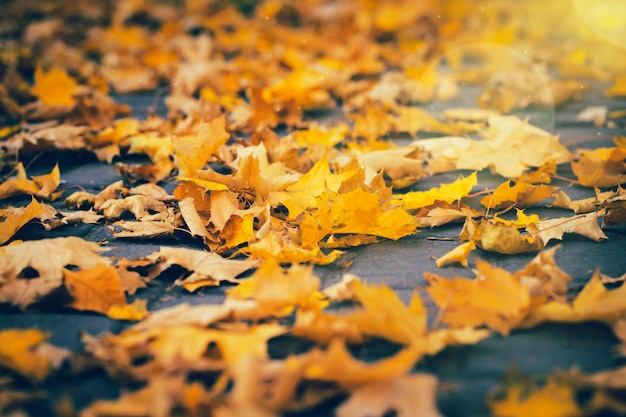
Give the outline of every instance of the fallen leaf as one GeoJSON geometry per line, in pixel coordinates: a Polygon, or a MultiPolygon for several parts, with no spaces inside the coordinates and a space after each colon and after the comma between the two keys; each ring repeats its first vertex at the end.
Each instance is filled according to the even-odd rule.
{"type": "Polygon", "coordinates": [[[35,382],[41,382],[55,369],[59,367],[64,360],[70,356],[70,351],[56,347],[46,342],[48,336],[36,329],[8,329],[0,331],[0,366],[6,369],[9,369],[35,382]]]}
{"type": "Polygon", "coordinates": [[[559,218],[544,220],[527,225],[527,230],[531,236],[538,240],[542,241],[544,245],[553,239],[562,240],[564,233],[573,233],[581,235],[597,242],[608,238],[598,226],[599,217],[604,213],[600,212],[594,212],[590,213],[578,215],[569,218],[559,218]]]}
{"type": "Polygon", "coordinates": [[[218,285],[223,281],[234,283],[239,283],[242,281],[236,278],[246,271],[256,267],[258,262],[252,259],[240,260],[226,259],[215,253],[191,249],[168,247],[162,247],[157,251],[143,258],[145,260],[159,265],[159,272],[163,271],[173,265],[177,265],[191,272],[190,275],[176,281],[176,284],[182,286],[191,291],[202,286],[213,286],[218,285]]]}
{"type": "Polygon", "coordinates": [[[476,249],[476,245],[473,240],[459,245],[450,251],[440,257],[436,259],[436,265],[440,268],[445,265],[449,263],[459,262],[463,266],[467,268],[468,266],[468,257],[470,252],[476,249]]]}
{"type": "Polygon", "coordinates": [[[43,204],[39,203],[33,198],[30,204],[24,207],[9,207],[5,209],[0,209],[0,245],[2,245],[9,241],[20,228],[43,213],[43,204]]]}
{"type": "Polygon", "coordinates": [[[522,322],[528,312],[531,300],[529,291],[519,280],[506,270],[494,267],[486,262],[476,258],[476,278],[472,279],[458,277],[451,280],[435,276],[426,279],[432,283],[426,290],[440,309],[441,321],[454,327],[475,326],[484,325],[505,335],[522,322]]]}
{"type": "Polygon", "coordinates": [[[426,374],[410,374],[393,380],[370,384],[354,389],[348,400],[339,407],[336,413],[337,417],[354,417],[383,416],[393,411],[399,417],[405,417],[417,415],[427,417],[440,417],[435,400],[438,381],[436,377],[426,374]]]}
{"type": "Polygon", "coordinates": [[[66,237],[64,238],[44,239],[35,241],[17,242],[3,248],[0,254],[0,276],[2,280],[0,284],[0,301],[10,303],[23,309],[43,298],[62,285],[65,266],[74,265],[82,270],[94,268],[99,264],[111,262],[97,253],[109,250],[94,242],[86,241],[77,237],[66,237]],[[36,276],[31,278],[31,274],[36,276]]]}
{"type": "Polygon", "coordinates": [[[126,300],[123,288],[116,268],[101,262],[94,267],[75,272],[70,270],[64,270],[64,280],[69,292],[73,299],[67,306],[75,309],[93,311],[106,314],[112,306],[122,306],[126,305],[126,300]]]}
{"type": "Polygon", "coordinates": [[[619,319],[626,310],[626,303],[623,302],[626,291],[626,285],[613,290],[607,290],[602,282],[600,270],[597,268],[594,274],[577,296],[571,303],[555,301],[551,301],[534,310],[524,322],[524,327],[529,327],[545,321],[568,322],[597,321],[612,323],[619,319]]]}

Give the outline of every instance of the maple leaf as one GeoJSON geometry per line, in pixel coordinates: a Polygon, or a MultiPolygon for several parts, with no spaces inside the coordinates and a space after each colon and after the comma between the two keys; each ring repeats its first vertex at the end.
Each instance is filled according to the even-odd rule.
{"type": "Polygon", "coordinates": [[[402,207],[395,207],[384,209],[377,193],[370,192],[363,189],[357,189],[348,193],[340,194],[340,214],[335,222],[334,233],[370,234],[395,240],[414,233],[418,221],[402,207]]]}
{"type": "Polygon", "coordinates": [[[52,68],[46,73],[40,65],[36,68],[34,77],[35,83],[30,91],[39,98],[45,106],[71,107],[75,106],[77,102],[75,96],[81,91],[75,80],[67,74],[64,70],[57,68],[52,68]]]}
{"type": "Polygon", "coordinates": [[[586,237],[597,242],[608,238],[599,227],[598,222],[599,218],[604,212],[593,212],[591,213],[577,215],[570,218],[555,218],[532,223],[527,226],[527,230],[530,235],[546,244],[553,239],[561,240],[565,233],[575,233],[586,237]]]}
{"type": "Polygon", "coordinates": [[[270,164],[268,161],[267,151],[262,144],[258,146],[246,148],[247,150],[239,150],[236,162],[231,167],[236,171],[234,175],[230,175],[220,174],[209,168],[197,172],[198,176],[197,180],[191,180],[203,186],[198,180],[207,181],[211,184],[217,184],[228,187],[231,191],[238,192],[242,192],[254,190],[256,195],[264,197],[269,193],[273,191],[278,191],[283,189],[296,181],[297,177],[287,172],[282,164],[270,164]]]}
{"type": "Polygon", "coordinates": [[[59,348],[46,342],[48,336],[40,331],[35,329],[8,329],[0,331],[0,366],[11,370],[33,381],[38,382],[42,381],[55,369],[59,367],[64,360],[70,356],[70,350],[59,348]]]}
{"type": "Polygon", "coordinates": [[[27,223],[33,219],[39,217],[43,212],[44,208],[43,204],[39,203],[33,198],[30,204],[24,207],[9,207],[5,209],[0,209],[0,245],[4,244],[11,239],[16,232],[27,223]]]}
{"type": "Polygon", "coordinates": [[[94,267],[77,271],[64,270],[64,281],[69,292],[73,299],[67,306],[75,309],[93,311],[106,314],[112,306],[116,306],[120,307],[126,305],[126,300],[124,291],[116,268],[101,262],[94,267]]]}
{"type": "Polygon", "coordinates": [[[430,153],[435,158],[453,161],[456,169],[481,170],[488,167],[494,172],[509,178],[516,178],[522,175],[524,171],[530,167],[540,167],[552,159],[561,164],[570,160],[570,154],[564,146],[559,143],[558,138],[539,128],[531,125],[513,116],[490,115],[488,118],[489,128],[481,133],[483,140],[476,140],[459,137],[447,137],[414,141],[411,145],[419,147],[430,153]]]}
{"type": "Polygon", "coordinates": [[[392,356],[373,363],[366,363],[355,359],[347,350],[343,341],[334,338],[325,351],[314,350],[309,353],[311,363],[305,368],[305,377],[310,379],[326,381],[334,381],[343,387],[356,387],[373,383],[392,380],[408,373],[421,355],[421,350],[410,347],[401,350],[392,356]]]}
{"type": "Polygon", "coordinates": [[[519,417],[533,415],[540,415],[550,417],[581,416],[585,415],[576,402],[576,389],[571,380],[571,376],[556,374],[547,378],[540,387],[529,386],[530,381],[518,380],[510,377],[499,389],[498,395],[489,396],[488,404],[494,416],[501,417],[519,417]]]}
{"type": "Polygon", "coordinates": [[[592,150],[582,150],[578,152],[576,160],[571,162],[572,170],[582,185],[597,187],[608,187],[620,184],[626,181],[626,164],[624,161],[626,158],[626,149],[617,147],[611,148],[600,148],[592,150]]]}
{"type": "Polygon", "coordinates": [[[494,223],[486,219],[477,220],[467,217],[459,237],[461,241],[471,240],[475,242],[477,246],[483,250],[506,254],[514,254],[519,253],[534,252],[542,249],[545,245],[544,241],[529,234],[522,234],[514,223],[510,224],[500,222],[494,223]]]}
{"type": "Polygon", "coordinates": [[[520,324],[528,312],[531,300],[528,289],[516,278],[506,270],[494,267],[477,258],[476,262],[475,279],[470,279],[458,277],[452,280],[442,278],[430,273],[425,273],[425,277],[431,284],[426,291],[442,311],[441,318],[443,322],[455,327],[486,325],[504,335],[508,334],[510,330],[520,324]]]}
{"type": "Polygon", "coordinates": [[[276,260],[266,260],[255,272],[251,277],[241,281],[238,286],[227,291],[228,298],[240,300],[252,299],[257,303],[258,307],[250,312],[252,318],[268,317],[273,315],[280,316],[289,315],[296,306],[318,306],[321,298],[318,292],[320,284],[319,278],[314,275],[311,267],[294,264],[288,269],[283,269],[276,260]]]}
{"type": "Polygon", "coordinates": [[[423,227],[431,227],[439,226],[453,222],[464,221],[468,218],[477,217],[480,213],[463,204],[459,207],[456,205],[449,204],[435,203],[433,208],[428,206],[419,210],[416,216],[419,222],[419,225],[423,227]]]}
{"type": "Polygon", "coordinates": [[[432,188],[428,191],[414,191],[408,192],[399,197],[403,207],[408,210],[412,209],[416,209],[432,205],[439,201],[450,203],[457,201],[466,196],[470,193],[472,189],[477,183],[477,176],[475,172],[464,178],[462,177],[451,183],[442,185],[436,188],[432,188]]]}
{"type": "Polygon", "coordinates": [[[218,148],[227,142],[230,136],[225,127],[226,120],[224,116],[220,116],[207,123],[200,124],[197,135],[183,136],[177,136],[172,139],[172,143],[178,162],[181,167],[181,175],[189,177],[194,177],[197,170],[202,169],[212,155],[215,154],[218,148]]]}
{"type": "Polygon", "coordinates": [[[49,174],[34,176],[32,180],[28,180],[26,172],[21,162],[14,168],[17,172],[16,176],[9,178],[0,185],[0,199],[4,199],[13,196],[23,194],[29,194],[50,200],[54,200],[59,197],[61,193],[54,193],[60,183],[60,172],[57,164],[49,174]]]}
{"type": "Polygon", "coordinates": [[[61,286],[65,267],[69,265],[74,265],[82,269],[91,269],[102,263],[111,263],[107,258],[101,257],[98,253],[108,250],[96,243],[87,241],[77,237],[67,237],[63,238],[45,239],[35,241],[17,242],[3,248],[0,252],[0,280],[0,301],[16,305],[23,309],[44,297],[61,286]],[[34,273],[35,277],[27,277],[34,273]]]}
{"type": "Polygon", "coordinates": [[[575,214],[592,212],[599,209],[601,205],[608,204],[615,198],[621,198],[618,191],[609,191],[601,192],[596,188],[596,196],[577,200],[573,200],[561,189],[555,191],[555,201],[549,205],[552,207],[558,207],[573,210],[575,214]]]}
{"type": "Polygon", "coordinates": [[[521,208],[528,207],[536,204],[552,196],[557,187],[548,186],[543,184],[537,185],[521,182],[516,182],[512,187],[509,180],[498,186],[492,195],[483,197],[480,202],[485,208],[504,208],[514,205],[521,208]]]}
{"type": "Polygon", "coordinates": [[[353,390],[348,400],[339,407],[336,413],[337,417],[353,417],[382,416],[390,412],[395,412],[398,417],[405,417],[417,415],[428,417],[437,417],[441,416],[437,408],[435,399],[438,381],[436,377],[426,374],[411,374],[387,381],[366,385],[353,390]]]}
{"type": "Polygon", "coordinates": [[[176,227],[169,218],[165,220],[155,220],[133,221],[118,221],[106,227],[111,231],[113,236],[117,238],[141,238],[162,237],[172,235],[176,229],[176,227]]]}
{"type": "Polygon", "coordinates": [[[237,260],[225,259],[215,253],[183,248],[162,247],[157,251],[143,258],[142,261],[148,261],[157,264],[159,273],[172,266],[177,265],[191,272],[189,276],[174,282],[190,291],[192,291],[203,286],[212,286],[219,285],[221,281],[225,281],[233,283],[241,283],[236,277],[246,271],[255,267],[259,263],[254,259],[242,260],[237,260]]]}
{"type": "Polygon", "coordinates": [[[555,262],[554,255],[561,245],[558,245],[542,251],[521,270],[514,273],[514,276],[519,279],[521,283],[527,287],[531,294],[533,306],[538,306],[544,303],[548,297],[555,299],[561,300],[566,296],[568,283],[572,280],[572,277],[560,268],[555,262]]]}
{"type": "Polygon", "coordinates": [[[382,337],[399,343],[411,345],[416,343],[426,332],[426,312],[418,293],[413,292],[409,307],[405,306],[394,291],[384,285],[377,287],[364,284],[357,280],[353,280],[348,284],[354,292],[355,297],[363,307],[363,310],[354,310],[346,316],[346,320],[356,325],[363,333],[382,337]]]}
{"type": "Polygon", "coordinates": [[[526,320],[523,325],[529,327],[545,321],[571,322],[594,321],[601,321],[609,323],[615,322],[626,310],[626,304],[623,302],[626,291],[626,287],[622,286],[614,290],[607,290],[602,281],[602,275],[599,269],[596,269],[595,273],[576,297],[573,302],[567,303],[556,301],[551,301],[534,310],[526,320]]]}
{"type": "Polygon", "coordinates": [[[120,199],[111,199],[106,201],[100,205],[99,209],[107,219],[118,219],[122,217],[123,213],[130,212],[134,215],[136,219],[141,220],[151,215],[151,213],[162,213],[167,212],[167,207],[163,202],[154,198],[141,195],[133,195],[120,199]]]}

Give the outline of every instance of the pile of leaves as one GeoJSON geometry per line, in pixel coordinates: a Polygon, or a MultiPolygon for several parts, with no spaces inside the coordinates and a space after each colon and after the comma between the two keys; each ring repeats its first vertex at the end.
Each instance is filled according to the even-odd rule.
{"type": "MultiPolygon", "coordinates": [[[[24,0],[7,5],[0,20],[0,167],[4,174],[0,189],[0,303],[25,312],[60,308],[94,312],[133,323],[119,334],[83,335],[84,352],[74,353],[47,343],[47,336],[34,328],[0,331],[0,367],[8,372],[1,377],[0,411],[19,416],[47,396],[40,386],[67,366],[100,368],[129,391],[116,400],[97,400],[79,413],[83,416],[272,416],[310,410],[334,398],[347,398],[336,410],[337,416],[436,415],[436,377],[411,372],[417,362],[454,344],[475,344],[494,333],[502,335],[545,322],[599,321],[610,325],[624,341],[626,288],[606,289],[626,277],[607,277],[598,269],[573,299],[570,276],[554,262],[555,241],[572,232],[598,242],[607,238],[603,230],[626,223],[626,137],[616,135],[613,147],[568,150],[555,135],[510,112],[530,107],[551,111],[603,82],[606,97],[626,97],[626,69],[617,56],[624,51],[581,27],[575,12],[563,14],[564,3],[484,1],[480,7],[464,1],[396,1],[379,4],[367,0],[226,2],[218,0],[73,2],[24,0]],[[427,288],[415,291],[407,307],[392,290],[346,273],[340,283],[323,288],[313,266],[340,262],[348,248],[399,239],[450,223],[458,223],[460,246],[436,260],[436,268],[452,262],[468,266],[468,254],[475,250],[508,254],[536,252],[536,258],[520,271],[507,271],[476,258],[473,279],[426,273],[427,288]],[[133,259],[105,256],[111,245],[73,236],[34,240],[19,231],[36,224],[50,230],[77,224],[106,225],[112,239],[168,239],[196,247],[164,246],[148,256],[133,259]],[[27,172],[40,155],[93,154],[102,164],[111,164],[121,179],[96,192],[63,188],[63,166],[37,176],[27,172]],[[151,312],[141,294],[147,286],[173,268],[186,271],[171,285],[193,293],[205,287],[229,285],[223,304],[172,307],[151,312]],[[142,91],[161,91],[168,114],[138,119],[112,97],[142,91]],[[349,349],[379,337],[400,346],[396,353],[372,364],[357,360],[349,349]],[[280,360],[268,358],[268,341],[286,335],[309,340],[313,347],[280,360]],[[479,90],[475,107],[428,111],[428,103],[452,101],[470,85],[479,90]],[[428,190],[420,189],[420,178],[451,172],[459,179],[428,190]],[[551,184],[556,179],[589,188],[589,199],[572,199],[566,190],[551,184]],[[532,209],[544,205],[573,211],[570,217],[540,218],[532,209]],[[487,170],[503,179],[496,189],[480,189],[477,172],[487,170]],[[438,313],[429,315],[422,298],[436,305],[438,313]],[[353,306],[339,314],[335,306],[353,306]]],[[[626,404],[612,393],[625,390],[621,369],[591,376],[573,372],[552,375],[542,384],[512,378],[490,402],[493,415],[535,415],[549,408],[553,415],[585,415],[607,409],[623,414],[626,404]],[[592,397],[582,405],[574,400],[581,391],[592,397]]],[[[579,115],[579,121],[623,130],[625,110],[592,107],[579,115]]],[[[62,401],[51,413],[76,415],[72,405],[62,401]]]]}

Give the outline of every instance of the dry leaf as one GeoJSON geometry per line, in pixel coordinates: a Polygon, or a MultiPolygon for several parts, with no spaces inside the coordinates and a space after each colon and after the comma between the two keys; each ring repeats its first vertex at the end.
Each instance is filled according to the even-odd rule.
{"type": "Polygon", "coordinates": [[[477,278],[471,279],[458,277],[452,280],[441,278],[436,276],[427,278],[431,283],[427,291],[441,310],[441,321],[454,327],[475,326],[485,325],[501,334],[506,335],[524,319],[530,306],[530,294],[528,290],[519,280],[506,270],[494,267],[482,260],[476,259],[477,266],[475,272],[477,278]]]}
{"type": "Polygon", "coordinates": [[[43,381],[52,371],[60,366],[63,361],[70,355],[70,351],[53,346],[46,342],[48,337],[43,333],[35,329],[8,329],[0,331],[0,366],[11,370],[35,382],[43,381]]]}
{"type": "Polygon", "coordinates": [[[338,408],[336,413],[337,417],[358,417],[383,416],[393,411],[399,417],[419,416],[428,417],[437,417],[442,416],[437,409],[436,401],[437,377],[425,374],[411,374],[393,380],[376,383],[357,388],[352,392],[349,399],[338,408]]]}
{"type": "Polygon", "coordinates": [[[445,265],[449,263],[458,262],[463,266],[467,268],[468,266],[468,257],[470,252],[476,249],[476,245],[473,240],[459,245],[450,251],[440,257],[436,259],[436,264],[438,268],[440,268],[445,265]]]}
{"type": "Polygon", "coordinates": [[[30,204],[24,207],[9,207],[5,209],[0,209],[0,245],[2,245],[9,241],[18,230],[31,220],[38,217],[43,213],[44,205],[38,202],[33,198],[30,204]]]}

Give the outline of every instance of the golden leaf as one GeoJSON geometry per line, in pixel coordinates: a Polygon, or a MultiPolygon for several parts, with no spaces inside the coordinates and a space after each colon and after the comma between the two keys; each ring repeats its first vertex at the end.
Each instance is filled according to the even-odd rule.
{"type": "Polygon", "coordinates": [[[487,401],[494,417],[523,417],[537,415],[548,417],[576,417],[586,415],[577,405],[575,388],[564,379],[553,376],[548,378],[542,386],[538,388],[527,386],[521,382],[510,381],[505,387],[500,387],[501,393],[497,397],[492,397],[487,401]]]}
{"type": "Polygon", "coordinates": [[[551,301],[534,310],[526,320],[524,326],[529,327],[545,321],[570,322],[595,321],[600,321],[611,323],[619,319],[626,310],[625,293],[626,295],[626,285],[613,290],[607,290],[602,281],[600,270],[596,269],[595,273],[589,281],[577,296],[572,303],[567,303],[556,301],[551,301]]]}
{"type": "Polygon", "coordinates": [[[175,282],[177,285],[181,285],[186,288],[190,285],[201,282],[205,285],[218,285],[222,281],[237,283],[241,282],[235,278],[246,271],[253,268],[257,265],[257,261],[252,259],[244,260],[223,259],[219,254],[191,249],[168,247],[161,247],[158,252],[155,252],[142,259],[159,264],[159,271],[162,271],[174,265],[178,265],[192,273],[188,276],[175,282]]]}
{"type": "Polygon", "coordinates": [[[578,158],[571,162],[572,169],[581,184],[586,186],[601,187],[609,187],[623,183],[626,179],[626,149],[616,147],[612,148],[600,148],[592,150],[582,150],[578,158]]]}
{"type": "Polygon", "coordinates": [[[432,188],[428,191],[415,191],[409,192],[401,196],[402,206],[406,209],[416,209],[432,205],[438,201],[450,203],[457,201],[466,196],[470,193],[472,189],[477,183],[477,176],[475,172],[465,178],[461,178],[449,184],[443,184],[437,188],[432,188]]]}
{"type": "Polygon", "coordinates": [[[455,327],[474,326],[485,325],[501,334],[506,335],[523,320],[527,313],[530,305],[530,294],[527,288],[516,278],[506,270],[494,267],[482,260],[476,259],[477,266],[475,279],[470,279],[458,277],[452,280],[438,277],[433,274],[428,273],[431,284],[426,290],[441,310],[441,321],[455,327]]]}
{"type": "Polygon", "coordinates": [[[538,251],[546,245],[540,238],[536,238],[532,235],[526,235],[521,233],[518,229],[515,224],[493,223],[486,219],[481,219],[480,222],[468,217],[459,236],[459,240],[471,240],[475,242],[477,246],[483,250],[506,254],[512,254],[538,251]]]}
{"type": "Polygon", "coordinates": [[[440,417],[441,415],[437,409],[436,400],[436,394],[438,382],[436,377],[426,374],[410,374],[392,380],[364,385],[353,390],[348,400],[337,409],[336,417],[353,417],[382,416],[393,410],[398,417],[420,416],[425,417],[440,417]]]}
{"type": "Polygon", "coordinates": [[[31,202],[28,206],[22,207],[9,207],[5,209],[0,209],[0,245],[7,243],[19,229],[31,220],[40,216],[43,212],[44,205],[32,198],[31,202]]]}
{"type": "Polygon", "coordinates": [[[0,199],[22,194],[29,194],[50,200],[55,200],[61,193],[54,193],[60,183],[60,172],[57,164],[48,175],[33,176],[33,180],[28,180],[26,172],[21,162],[14,168],[17,172],[16,176],[9,178],[0,185],[0,199]]]}
{"type": "Polygon", "coordinates": [[[101,262],[93,268],[85,269],[76,272],[68,270],[64,270],[64,274],[65,284],[73,299],[67,306],[80,310],[84,310],[93,311],[106,314],[112,306],[122,306],[126,305],[126,298],[116,268],[101,262]]]}
{"type": "Polygon", "coordinates": [[[513,205],[521,208],[528,207],[538,203],[552,196],[557,187],[548,186],[543,184],[537,185],[521,182],[516,182],[514,186],[510,186],[510,180],[499,185],[491,196],[486,196],[481,199],[480,203],[487,208],[505,208],[513,205]]]}
{"type": "Polygon", "coordinates": [[[76,100],[75,95],[81,91],[75,80],[71,77],[62,69],[56,68],[52,68],[45,73],[41,66],[37,66],[34,77],[35,83],[31,90],[42,102],[45,106],[72,107],[76,104],[76,100]]]}
{"type": "Polygon", "coordinates": [[[3,280],[0,286],[0,300],[24,308],[44,297],[61,286],[65,266],[73,265],[83,269],[91,269],[102,263],[110,263],[109,259],[97,254],[107,250],[96,243],[87,241],[77,237],[66,237],[64,238],[44,239],[35,241],[17,242],[4,248],[0,255],[0,275],[3,280]],[[31,269],[35,276],[30,278],[26,276],[31,269]]]}
{"type": "Polygon", "coordinates": [[[230,135],[225,129],[226,120],[224,116],[220,116],[207,123],[200,124],[197,135],[181,136],[176,136],[172,138],[172,144],[178,161],[182,170],[181,175],[193,178],[196,176],[196,171],[203,168],[212,155],[223,145],[228,141],[230,135]]]}
{"type": "Polygon", "coordinates": [[[297,306],[318,306],[321,298],[318,290],[320,283],[319,278],[313,274],[312,267],[294,264],[288,269],[283,269],[276,260],[266,260],[255,272],[251,277],[244,280],[238,286],[227,291],[228,298],[241,300],[252,299],[259,305],[256,311],[251,311],[251,318],[256,318],[272,316],[286,316],[297,306]]]}
{"type": "Polygon", "coordinates": [[[338,339],[333,339],[325,351],[315,350],[310,353],[311,363],[306,367],[305,376],[310,379],[326,381],[333,381],[344,387],[356,387],[379,382],[392,380],[408,373],[422,354],[420,350],[412,347],[403,349],[391,357],[372,363],[366,363],[355,359],[347,350],[344,343],[338,339]]]}
{"type": "Polygon", "coordinates": [[[52,370],[58,367],[65,358],[69,356],[70,352],[68,350],[56,348],[46,342],[47,336],[38,330],[34,329],[8,329],[0,331],[0,366],[14,371],[27,378],[36,382],[44,380],[52,370]]]}
{"type": "Polygon", "coordinates": [[[440,268],[445,265],[449,263],[458,262],[463,266],[467,268],[468,266],[468,257],[470,252],[476,249],[476,245],[473,240],[459,245],[450,251],[440,257],[436,259],[436,265],[440,268]]]}

